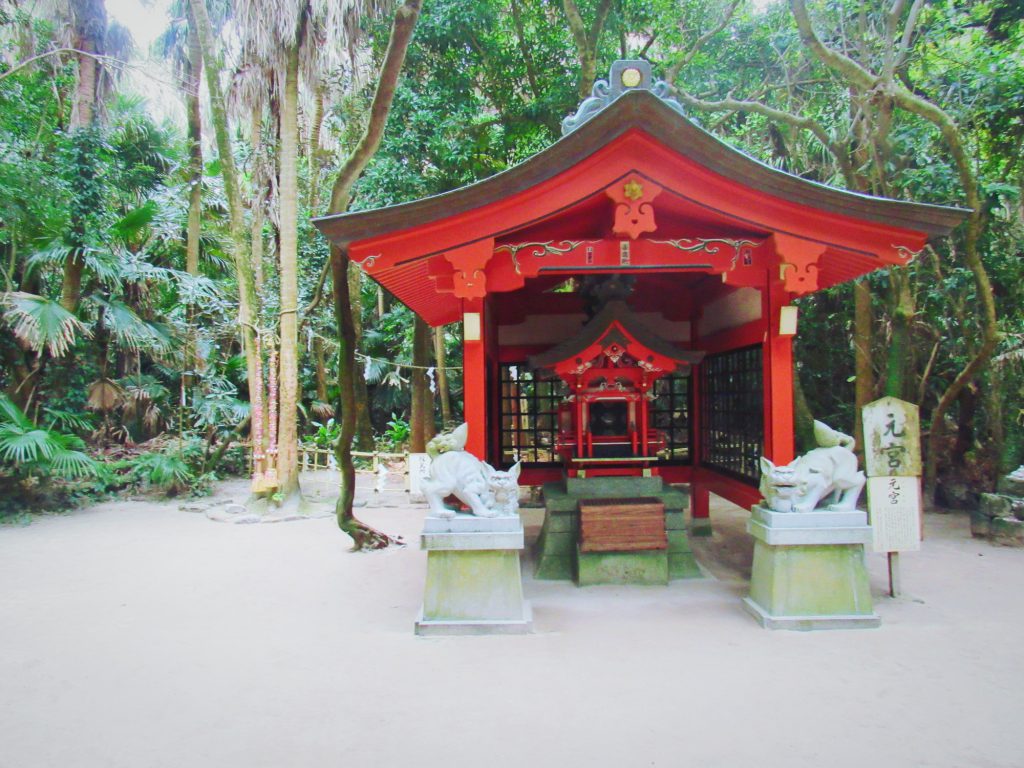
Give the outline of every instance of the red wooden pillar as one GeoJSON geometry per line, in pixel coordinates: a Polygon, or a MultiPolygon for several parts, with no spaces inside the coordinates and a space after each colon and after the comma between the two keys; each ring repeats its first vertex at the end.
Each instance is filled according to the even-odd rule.
{"type": "MultiPolygon", "coordinates": [[[[694,520],[708,520],[710,515],[710,493],[703,479],[701,466],[703,449],[702,442],[702,397],[701,386],[702,364],[693,365],[690,382],[691,396],[690,400],[692,411],[690,415],[691,427],[691,462],[693,469],[690,487],[691,493],[691,515],[694,520]]],[[[698,331],[703,312],[703,306],[690,317],[690,348],[700,348],[698,331]]]]}
{"type": "Polygon", "coordinates": [[[488,326],[485,311],[485,301],[487,294],[487,281],[485,269],[493,254],[494,238],[486,238],[448,251],[443,255],[452,268],[452,289],[456,298],[462,299],[463,313],[464,399],[463,419],[470,426],[466,450],[485,461],[489,458],[486,454],[488,428],[488,365],[487,358],[488,326]]]}
{"type": "Polygon", "coordinates": [[[784,307],[788,306],[792,293],[802,294],[817,289],[818,260],[826,248],[819,243],[776,233],[771,238],[778,258],[779,274],[769,274],[768,284],[764,291],[764,302],[767,328],[763,351],[765,405],[765,455],[778,465],[788,463],[795,458],[794,432],[793,369],[792,334],[796,329],[781,329],[784,307]]]}
{"type": "Polygon", "coordinates": [[[482,460],[486,460],[487,416],[487,362],[486,357],[484,300],[479,298],[463,300],[463,350],[464,404],[463,419],[469,426],[469,434],[465,449],[482,460]]]}

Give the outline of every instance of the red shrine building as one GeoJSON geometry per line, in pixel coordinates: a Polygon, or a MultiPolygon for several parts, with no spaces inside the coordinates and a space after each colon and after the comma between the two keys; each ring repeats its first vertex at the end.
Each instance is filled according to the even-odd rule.
{"type": "Polygon", "coordinates": [[[521,484],[537,484],[563,477],[618,475],[660,476],[667,482],[690,484],[693,518],[707,517],[711,491],[745,507],[758,500],[758,459],[762,454],[779,464],[794,459],[792,342],[798,326],[793,299],[914,258],[931,238],[949,233],[966,215],[959,209],[875,198],[823,186],[771,168],[722,143],[685,116],[663,83],[653,84],[647,61],[619,61],[563,126],[563,137],[549,148],[505,172],[458,190],[408,203],[318,219],[315,225],[368,274],[432,326],[462,322],[464,345],[464,417],[471,431],[467,449],[498,467],[522,461],[521,484]]]}

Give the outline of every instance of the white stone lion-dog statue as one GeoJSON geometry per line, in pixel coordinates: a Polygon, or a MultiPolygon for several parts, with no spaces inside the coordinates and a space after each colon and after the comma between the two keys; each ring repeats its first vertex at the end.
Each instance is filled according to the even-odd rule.
{"type": "Polygon", "coordinates": [[[446,496],[453,495],[465,504],[473,514],[479,517],[500,517],[517,515],[518,509],[518,482],[520,463],[515,464],[509,471],[499,471],[464,450],[468,435],[468,424],[464,423],[453,431],[436,436],[428,443],[427,452],[431,457],[430,476],[421,482],[421,489],[429,505],[432,517],[451,518],[457,513],[443,504],[446,496]]]}
{"type": "Polygon", "coordinates": [[[765,457],[761,458],[762,477],[759,489],[769,509],[776,512],[810,512],[821,507],[835,511],[853,511],[866,481],[864,473],[858,470],[857,456],[852,450],[856,442],[853,438],[830,428],[822,422],[814,421],[815,439],[819,446],[784,466],[777,466],[765,457]]]}

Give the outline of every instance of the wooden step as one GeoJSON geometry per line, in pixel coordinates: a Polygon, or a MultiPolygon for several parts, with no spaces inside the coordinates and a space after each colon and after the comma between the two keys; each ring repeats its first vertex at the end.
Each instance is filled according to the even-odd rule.
{"type": "Polygon", "coordinates": [[[602,552],[660,550],[667,549],[668,543],[665,527],[664,504],[655,498],[620,498],[616,499],[589,499],[579,501],[580,519],[580,552],[602,552]]]}

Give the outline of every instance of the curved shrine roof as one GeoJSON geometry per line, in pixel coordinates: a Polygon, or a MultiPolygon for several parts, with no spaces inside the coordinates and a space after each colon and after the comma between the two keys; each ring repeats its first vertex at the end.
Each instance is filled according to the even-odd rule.
{"type": "Polygon", "coordinates": [[[967,216],[966,209],[879,198],[830,187],[777,170],[724,143],[645,90],[630,90],[575,130],[531,158],[499,174],[452,191],[406,203],[313,219],[316,226],[333,242],[344,247],[351,243],[427,224],[503,200],[565,172],[630,129],[643,131],[670,149],[739,184],[817,210],[925,233],[930,237],[946,235],[967,216]]]}

